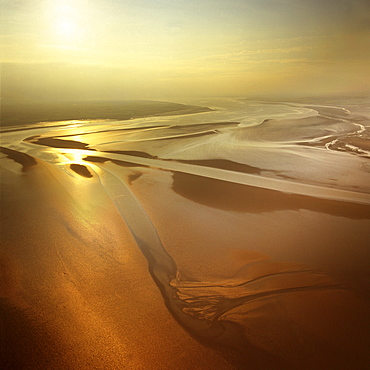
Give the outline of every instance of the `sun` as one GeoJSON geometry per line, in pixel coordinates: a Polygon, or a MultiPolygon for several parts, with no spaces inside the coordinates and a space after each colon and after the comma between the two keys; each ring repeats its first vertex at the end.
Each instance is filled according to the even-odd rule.
{"type": "Polygon", "coordinates": [[[70,19],[62,19],[56,24],[56,28],[58,35],[63,36],[65,36],[69,38],[78,33],[78,26],[70,19]]]}
{"type": "Polygon", "coordinates": [[[53,10],[53,19],[52,19],[54,31],[60,42],[66,42],[79,41],[83,34],[83,21],[82,12],[80,8],[71,4],[65,4],[56,4],[53,10]]]}

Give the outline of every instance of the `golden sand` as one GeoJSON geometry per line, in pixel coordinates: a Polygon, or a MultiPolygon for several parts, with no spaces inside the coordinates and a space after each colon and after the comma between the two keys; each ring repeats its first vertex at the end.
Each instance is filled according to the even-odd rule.
{"type": "Polygon", "coordinates": [[[157,117],[132,120],[124,125],[120,122],[75,122],[5,130],[1,150],[0,348],[1,368],[62,369],[344,369],[369,369],[369,320],[370,314],[368,268],[370,259],[370,215],[367,128],[362,123],[364,118],[339,107],[317,107],[317,115],[303,107],[227,101],[221,111],[190,117],[157,117]]]}

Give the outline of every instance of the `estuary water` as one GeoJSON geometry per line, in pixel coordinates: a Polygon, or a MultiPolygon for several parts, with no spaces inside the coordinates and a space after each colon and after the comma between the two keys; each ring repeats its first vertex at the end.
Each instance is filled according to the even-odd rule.
{"type": "MultiPolygon", "coordinates": [[[[55,225],[45,230],[37,245],[41,245],[59,224],[64,223],[69,237],[77,243],[68,256],[59,255],[57,263],[86,270],[78,241],[84,239],[83,248],[96,248],[93,233],[101,227],[99,248],[111,243],[117,224],[107,231],[93,209],[110,209],[118,214],[144,259],[131,262],[139,266],[145,261],[150,277],[162,299],[163,307],[174,319],[178,326],[199,343],[197,354],[204,352],[210,368],[284,369],[366,368],[368,362],[369,275],[370,177],[370,106],[363,101],[317,103],[311,102],[268,102],[239,99],[206,99],[195,103],[213,110],[194,114],[143,117],[129,120],[72,120],[2,128],[2,178],[4,194],[32,192],[31,188],[47,189],[48,197],[64,204],[54,206],[55,225]],[[62,212],[71,213],[66,222],[62,212]],[[95,208],[85,212],[91,203],[95,208]]],[[[25,226],[13,215],[4,242],[9,274],[2,291],[12,291],[12,264],[19,259],[24,269],[32,270],[24,256],[16,256],[17,230],[25,226]]],[[[55,312],[55,302],[48,301],[42,309],[33,301],[42,293],[34,277],[33,295],[24,296],[20,287],[14,294],[3,293],[6,304],[19,309],[21,299],[28,301],[30,318],[40,311],[55,312]]],[[[136,368],[146,368],[151,362],[155,368],[193,368],[175,351],[166,355],[172,362],[168,367],[152,354],[136,368]]],[[[109,295],[112,281],[102,284],[107,307],[106,316],[118,317],[125,298],[123,292],[119,298],[109,295]]],[[[105,251],[104,258],[112,258],[126,249],[125,243],[115,238],[115,247],[105,251]]],[[[95,280],[76,280],[75,286],[87,297],[95,280]]],[[[121,265],[105,269],[107,274],[127,268],[121,260],[121,265]]],[[[113,361],[125,363],[123,350],[118,350],[113,361]]],[[[7,199],[2,211],[5,219],[13,203],[7,199]]],[[[98,311],[94,314],[105,323],[111,321],[98,311]]],[[[135,310],[151,302],[144,297],[135,310]]],[[[136,289],[128,287],[125,294],[131,297],[136,289]]],[[[135,357],[136,350],[129,346],[126,350],[135,357]]],[[[48,279],[48,284],[60,286],[60,282],[48,279]]],[[[29,211],[26,203],[22,208],[26,218],[29,211]]],[[[171,331],[173,338],[180,337],[178,331],[171,331]]],[[[159,355],[163,349],[157,343],[159,355]]],[[[204,370],[206,364],[197,363],[204,370]]]]}

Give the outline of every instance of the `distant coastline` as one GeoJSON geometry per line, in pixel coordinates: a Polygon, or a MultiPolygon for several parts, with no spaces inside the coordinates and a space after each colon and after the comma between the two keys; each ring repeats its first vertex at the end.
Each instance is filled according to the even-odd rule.
{"type": "Polygon", "coordinates": [[[1,126],[18,126],[43,122],[73,120],[89,120],[102,119],[127,120],[141,117],[165,115],[191,114],[212,111],[210,108],[162,101],[140,100],[119,100],[115,101],[95,100],[89,101],[59,101],[36,103],[1,102],[1,126]]]}

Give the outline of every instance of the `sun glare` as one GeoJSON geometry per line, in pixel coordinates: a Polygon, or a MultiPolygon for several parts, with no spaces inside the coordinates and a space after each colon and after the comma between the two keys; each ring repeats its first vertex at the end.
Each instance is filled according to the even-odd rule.
{"type": "Polygon", "coordinates": [[[68,43],[81,41],[84,32],[83,19],[83,9],[79,6],[74,6],[72,2],[70,5],[62,4],[55,4],[53,8],[53,16],[52,20],[54,29],[57,36],[60,42],[68,42],[68,43]]]}
{"type": "Polygon", "coordinates": [[[74,22],[68,19],[64,19],[66,20],[60,20],[58,24],[56,26],[58,34],[63,36],[67,36],[69,37],[74,35],[77,31],[77,25],[73,23],[74,22]]]}

